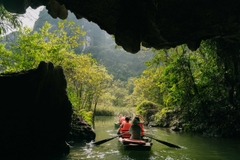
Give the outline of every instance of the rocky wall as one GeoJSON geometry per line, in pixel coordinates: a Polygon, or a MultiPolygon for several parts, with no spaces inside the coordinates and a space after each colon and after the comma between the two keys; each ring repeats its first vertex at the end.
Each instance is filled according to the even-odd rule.
{"type": "Polygon", "coordinates": [[[240,4],[238,0],[220,0],[216,1],[202,0],[133,0],[107,0],[103,1],[89,0],[0,0],[0,2],[9,12],[20,13],[24,13],[29,6],[36,8],[40,6],[46,6],[48,13],[54,18],[66,19],[69,11],[73,12],[77,18],[84,18],[99,25],[99,27],[115,37],[116,44],[121,45],[127,52],[136,53],[140,50],[141,45],[148,48],[165,49],[178,46],[186,43],[191,50],[196,50],[199,46],[202,40],[217,38],[222,38],[228,42],[239,43],[240,38],[239,33],[240,27],[239,10],[240,4]]]}
{"type": "Polygon", "coordinates": [[[63,73],[63,69],[59,66],[54,67],[52,63],[41,62],[38,67],[38,68],[11,74],[0,75],[0,151],[0,159],[4,157],[7,159],[35,159],[37,157],[68,154],[70,147],[65,141],[69,134],[71,122],[72,110],[72,105],[67,96],[66,89],[67,84],[63,73]]]}

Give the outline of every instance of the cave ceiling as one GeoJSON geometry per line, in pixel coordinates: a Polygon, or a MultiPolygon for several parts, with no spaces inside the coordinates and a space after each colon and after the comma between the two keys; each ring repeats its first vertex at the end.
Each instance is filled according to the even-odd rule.
{"type": "Polygon", "coordinates": [[[201,41],[203,40],[215,38],[222,38],[233,43],[239,42],[240,38],[240,3],[236,0],[217,0],[219,1],[211,0],[0,0],[0,2],[9,12],[22,14],[25,13],[28,7],[35,9],[40,6],[46,6],[48,13],[54,18],[66,19],[69,11],[75,14],[78,19],[84,18],[99,25],[99,27],[115,37],[115,42],[129,52],[136,53],[140,50],[140,45],[149,48],[161,49],[175,47],[178,45],[185,44],[192,50],[196,50],[199,46],[201,41]]]}

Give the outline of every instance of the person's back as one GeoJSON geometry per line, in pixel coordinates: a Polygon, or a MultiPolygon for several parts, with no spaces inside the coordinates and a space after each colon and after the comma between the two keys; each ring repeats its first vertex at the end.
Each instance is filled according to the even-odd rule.
{"type": "Polygon", "coordinates": [[[131,135],[130,139],[141,139],[141,127],[138,125],[133,125],[131,126],[129,131],[131,135]]]}
{"type": "Polygon", "coordinates": [[[126,122],[122,125],[124,126],[120,129],[120,133],[124,132],[129,131],[130,128],[132,124],[128,123],[130,122],[126,122]]]}
{"type": "Polygon", "coordinates": [[[141,122],[139,117],[135,117],[139,122],[139,124],[138,124],[141,128],[141,136],[145,135],[144,134],[144,127],[142,122],[141,122]]]}
{"type": "Polygon", "coordinates": [[[121,126],[120,127],[120,133],[124,132],[129,131],[129,127],[130,128],[132,124],[129,123],[130,118],[128,116],[127,118],[126,116],[125,121],[123,121],[121,126]]]}
{"type": "Polygon", "coordinates": [[[141,139],[141,133],[142,129],[141,128],[138,124],[139,124],[139,121],[135,118],[133,121],[133,123],[129,130],[129,131],[131,135],[130,139],[141,139]]]}
{"type": "Polygon", "coordinates": [[[133,124],[129,123],[130,119],[131,118],[127,117],[126,116],[125,121],[123,121],[118,131],[118,134],[122,134],[122,137],[125,138],[129,138],[130,136],[129,130],[132,125],[133,124]]]}

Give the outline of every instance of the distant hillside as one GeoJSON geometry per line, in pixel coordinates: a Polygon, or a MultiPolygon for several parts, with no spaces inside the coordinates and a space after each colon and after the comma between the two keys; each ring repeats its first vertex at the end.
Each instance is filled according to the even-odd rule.
{"type": "MultiPolygon", "coordinates": [[[[146,60],[151,58],[153,54],[152,52],[140,52],[136,54],[127,53],[122,49],[116,49],[115,47],[116,45],[111,35],[108,34],[104,31],[99,28],[96,24],[89,21],[85,19],[76,19],[75,15],[69,12],[68,20],[70,20],[81,26],[83,30],[87,31],[86,37],[85,35],[84,40],[87,41],[89,45],[80,47],[76,51],[76,53],[92,53],[93,57],[97,59],[98,62],[102,64],[106,67],[110,74],[114,75],[115,79],[119,79],[125,81],[130,77],[139,76],[146,67],[144,63],[146,60]]],[[[46,21],[52,25],[53,29],[57,27],[57,23],[61,19],[54,19],[48,14],[45,8],[39,13],[39,19],[35,22],[34,29],[36,31],[43,26],[46,21]]]]}

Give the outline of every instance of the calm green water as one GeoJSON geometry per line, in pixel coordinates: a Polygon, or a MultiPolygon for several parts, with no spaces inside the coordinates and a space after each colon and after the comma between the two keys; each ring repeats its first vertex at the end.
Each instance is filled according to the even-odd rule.
{"type": "MultiPolygon", "coordinates": [[[[63,160],[129,160],[240,160],[240,140],[238,139],[209,138],[195,135],[190,135],[188,134],[171,132],[165,129],[155,128],[146,128],[146,133],[153,135],[155,138],[169,142],[178,145],[182,147],[182,149],[177,149],[171,148],[158,142],[153,139],[153,145],[151,151],[127,151],[123,150],[120,144],[118,143],[117,138],[102,144],[98,146],[93,146],[90,144],[82,144],[74,145],[71,149],[70,154],[63,160]]],[[[104,139],[109,138],[116,135],[116,128],[114,128],[114,122],[118,119],[115,117],[96,117],[95,124],[96,137],[96,141],[104,139]]]]}

